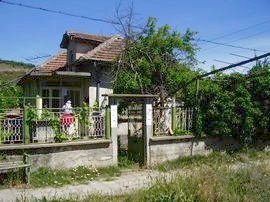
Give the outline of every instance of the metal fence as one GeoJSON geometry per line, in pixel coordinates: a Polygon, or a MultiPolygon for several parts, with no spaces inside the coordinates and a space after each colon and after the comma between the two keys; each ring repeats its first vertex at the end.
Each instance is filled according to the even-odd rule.
{"type": "Polygon", "coordinates": [[[4,109],[0,110],[0,142],[5,143],[22,143],[24,139],[23,132],[23,114],[21,109],[19,108],[15,108],[17,109],[4,109]]]}
{"type": "Polygon", "coordinates": [[[154,107],[153,110],[153,123],[154,135],[158,136],[161,135],[182,135],[191,133],[193,120],[193,109],[189,108],[179,107],[172,108],[174,107],[154,107]]]}
{"type": "Polygon", "coordinates": [[[191,131],[193,126],[193,109],[191,108],[185,108],[177,107],[176,110],[175,118],[176,120],[176,128],[181,130],[184,131],[191,131]]]}
{"type": "Polygon", "coordinates": [[[19,143],[25,143],[27,138],[29,138],[29,142],[35,142],[39,143],[69,141],[77,139],[82,139],[105,138],[105,110],[93,108],[74,108],[67,114],[62,108],[48,108],[40,109],[28,107],[24,109],[10,109],[0,110],[0,143],[4,144],[19,143]]]}

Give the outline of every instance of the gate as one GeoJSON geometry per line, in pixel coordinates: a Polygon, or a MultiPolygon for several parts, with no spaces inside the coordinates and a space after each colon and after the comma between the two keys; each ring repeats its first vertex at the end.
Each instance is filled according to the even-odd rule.
{"type": "Polygon", "coordinates": [[[128,160],[141,165],[143,164],[144,155],[143,138],[143,108],[142,104],[138,103],[129,103],[128,105],[123,108],[119,110],[118,115],[119,124],[118,131],[118,156],[121,158],[128,158],[128,160]]]}
{"type": "Polygon", "coordinates": [[[142,165],[144,164],[144,151],[143,130],[143,108],[142,104],[134,104],[129,106],[127,110],[128,120],[128,158],[133,161],[142,165]]]}

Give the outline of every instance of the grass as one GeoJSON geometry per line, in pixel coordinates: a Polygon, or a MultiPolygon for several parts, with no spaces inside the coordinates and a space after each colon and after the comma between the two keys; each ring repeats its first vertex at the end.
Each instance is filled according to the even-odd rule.
{"type": "MultiPolygon", "coordinates": [[[[30,187],[45,187],[47,186],[58,187],[70,184],[80,184],[99,179],[107,180],[108,181],[114,179],[114,177],[120,176],[123,170],[130,169],[136,169],[140,166],[133,161],[128,159],[127,154],[122,152],[119,156],[118,162],[118,166],[113,166],[101,168],[97,168],[81,166],[71,169],[52,169],[43,167],[38,169],[38,170],[31,173],[30,178],[30,187]]],[[[19,186],[23,184],[21,178],[24,171],[18,172],[10,172],[4,176],[0,176],[3,180],[0,182],[1,188],[19,186]]]]}
{"type": "MultiPolygon", "coordinates": [[[[168,180],[160,178],[149,188],[136,191],[130,194],[126,194],[117,196],[108,196],[94,195],[88,196],[82,200],[77,198],[61,199],[56,199],[51,201],[95,201],[95,202],[102,201],[116,201],[132,201],[136,202],[145,201],[153,201],[157,202],[162,201],[181,201],[185,202],[206,201],[212,202],[217,201],[241,201],[245,202],[252,201],[260,201],[265,202],[269,201],[270,195],[270,169],[269,164],[262,164],[262,165],[243,168],[244,169],[232,170],[228,169],[228,167],[204,167],[197,170],[187,177],[177,176],[173,180],[168,180]]],[[[47,201],[44,197],[43,201],[47,201]]]]}
{"type": "MultiPolygon", "coordinates": [[[[29,186],[32,187],[47,187],[45,186],[57,187],[69,184],[80,184],[95,180],[97,179],[112,180],[113,178],[121,175],[121,171],[119,167],[113,166],[101,168],[96,168],[90,167],[81,166],[71,169],[52,169],[43,167],[38,169],[38,170],[31,173],[30,178],[30,182],[29,186]]],[[[23,170],[19,170],[18,172],[9,172],[8,174],[4,174],[0,175],[1,180],[0,184],[0,188],[14,187],[15,186],[19,187],[23,185],[22,182],[23,170]]]]}
{"type": "Polygon", "coordinates": [[[97,169],[92,167],[79,166],[79,167],[72,169],[67,169],[55,170],[47,168],[41,168],[31,174],[30,179],[30,185],[34,187],[38,187],[51,186],[55,187],[70,184],[83,183],[97,179],[104,178],[102,179],[108,180],[112,179],[114,177],[120,176],[121,172],[119,167],[114,166],[101,168],[97,169]]]}
{"type": "Polygon", "coordinates": [[[135,161],[137,160],[128,156],[128,152],[124,150],[120,150],[118,153],[118,166],[123,169],[138,169],[140,166],[138,162],[135,161]]]}
{"type": "Polygon", "coordinates": [[[23,179],[22,179],[24,175],[24,170],[22,169],[17,169],[19,170],[8,172],[10,173],[0,173],[0,190],[1,188],[12,187],[22,183],[23,179]]]}
{"type": "Polygon", "coordinates": [[[270,152],[266,152],[253,150],[251,149],[246,149],[248,150],[244,150],[232,153],[228,153],[214,152],[206,156],[204,155],[198,155],[183,157],[177,159],[172,161],[168,161],[158,165],[153,168],[164,172],[166,172],[172,170],[187,168],[186,169],[197,167],[199,167],[203,165],[213,167],[213,166],[228,165],[238,162],[247,162],[253,160],[258,160],[269,159],[270,157],[270,152]]]}

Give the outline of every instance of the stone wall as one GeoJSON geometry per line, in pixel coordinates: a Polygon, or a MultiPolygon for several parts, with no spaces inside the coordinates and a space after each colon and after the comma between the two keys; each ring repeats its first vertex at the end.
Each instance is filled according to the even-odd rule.
{"type": "Polygon", "coordinates": [[[72,168],[80,166],[88,166],[101,167],[113,165],[117,165],[113,157],[113,150],[118,148],[113,148],[111,140],[91,140],[89,141],[83,141],[64,143],[38,144],[20,145],[16,145],[0,146],[0,155],[9,160],[15,160],[21,158],[22,154],[26,153],[30,155],[31,170],[35,170],[40,167],[48,167],[54,169],[61,169],[72,168]]]}
{"type": "Polygon", "coordinates": [[[235,150],[235,149],[239,148],[239,145],[233,138],[229,137],[218,138],[210,137],[197,139],[192,136],[162,136],[158,137],[152,137],[150,140],[150,163],[151,165],[163,162],[169,160],[173,160],[183,156],[201,155],[205,155],[215,151],[235,150]]]}

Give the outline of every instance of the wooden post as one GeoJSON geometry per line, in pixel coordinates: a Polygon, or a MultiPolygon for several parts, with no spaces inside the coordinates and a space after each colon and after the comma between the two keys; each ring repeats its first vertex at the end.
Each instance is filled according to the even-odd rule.
{"type": "Polygon", "coordinates": [[[194,118],[196,119],[194,121],[195,125],[194,123],[195,131],[195,135],[198,136],[199,136],[198,124],[198,120],[199,116],[198,117],[199,111],[199,79],[197,79],[196,82],[196,88],[195,103],[196,101],[195,106],[195,111],[194,116],[195,114],[194,118]]]}
{"type": "Polygon", "coordinates": [[[23,126],[24,142],[25,144],[29,144],[30,142],[30,135],[29,126],[27,122],[27,115],[28,107],[26,106],[24,106],[23,111],[23,126]]]}

